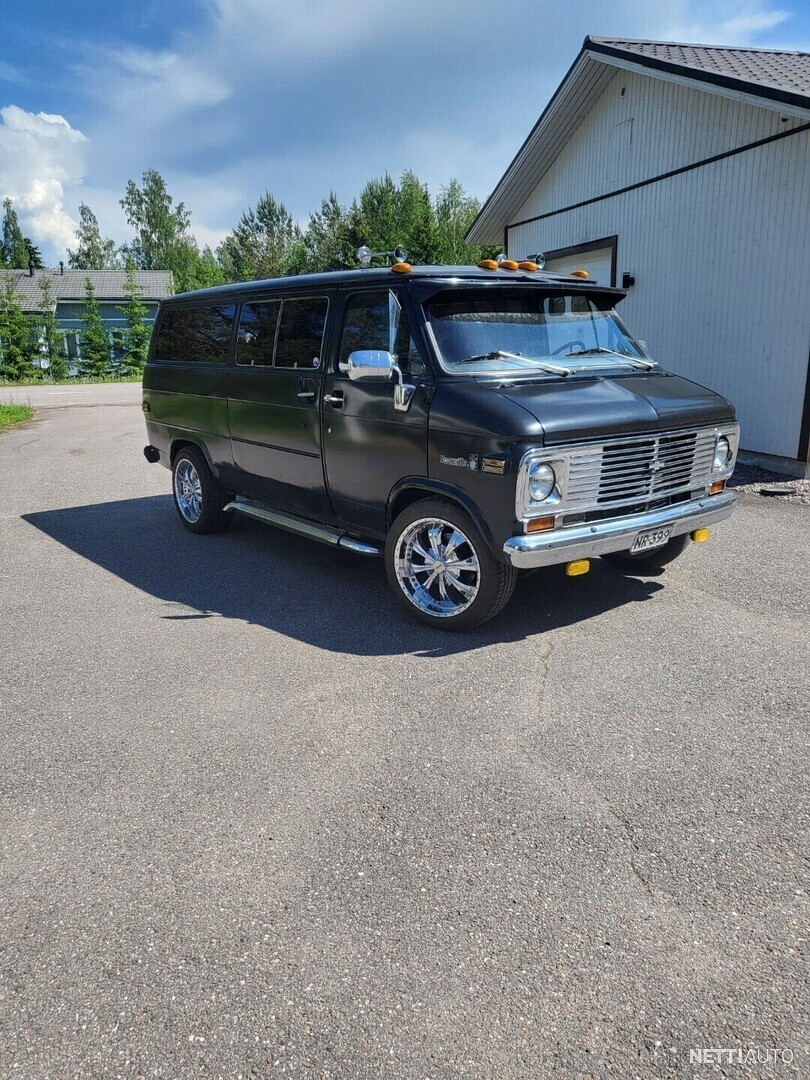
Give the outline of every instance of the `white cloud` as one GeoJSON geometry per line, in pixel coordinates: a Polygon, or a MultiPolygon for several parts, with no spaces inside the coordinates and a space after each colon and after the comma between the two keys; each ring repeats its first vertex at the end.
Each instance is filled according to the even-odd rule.
{"type": "Polygon", "coordinates": [[[63,116],[44,113],[33,114],[13,105],[0,109],[0,195],[11,198],[18,213],[23,229],[39,245],[61,253],[75,240],[76,221],[64,210],[65,188],[80,183],[85,172],[85,146],[88,140],[84,134],[71,126],[63,116]]]}

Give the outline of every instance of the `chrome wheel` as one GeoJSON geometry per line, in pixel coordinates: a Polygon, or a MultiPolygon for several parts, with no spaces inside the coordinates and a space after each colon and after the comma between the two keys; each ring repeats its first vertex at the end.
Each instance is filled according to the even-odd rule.
{"type": "Polygon", "coordinates": [[[177,505],[184,519],[193,524],[199,520],[202,512],[202,493],[200,477],[193,463],[187,458],[183,458],[175,468],[174,477],[174,489],[177,505]]]}
{"type": "Polygon", "coordinates": [[[420,611],[435,617],[445,618],[458,615],[472,604],[479,592],[481,577],[479,562],[474,546],[461,530],[449,522],[435,518],[422,518],[409,524],[397,539],[394,557],[395,572],[400,586],[405,595],[420,611]]]}

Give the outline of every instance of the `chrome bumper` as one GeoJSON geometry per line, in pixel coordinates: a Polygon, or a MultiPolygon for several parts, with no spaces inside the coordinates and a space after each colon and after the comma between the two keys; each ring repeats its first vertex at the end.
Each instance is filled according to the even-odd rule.
{"type": "Polygon", "coordinates": [[[506,561],[518,568],[532,568],[561,563],[629,549],[638,532],[670,526],[674,537],[720,521],[732,515],[738,496],[734,491],[725,491],[721,494],[640,514],[563,528],[550,532],[515,536],[506,541],[503,548],[506,561]]]}

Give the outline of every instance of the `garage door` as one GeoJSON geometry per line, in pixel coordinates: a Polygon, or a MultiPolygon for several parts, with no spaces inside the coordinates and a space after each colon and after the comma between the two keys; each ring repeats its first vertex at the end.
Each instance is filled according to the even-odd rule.
{"type": "Polygon", "coordinates": [[[613,250],[610,246],[591,250],[583,253],[549,258],[546,262],[544,269],[549,272],[561,274],[569,274],[576,269],[582,269],[587,270],[591,278],[602,285],[611,285],[612,254],[613,250]]]}

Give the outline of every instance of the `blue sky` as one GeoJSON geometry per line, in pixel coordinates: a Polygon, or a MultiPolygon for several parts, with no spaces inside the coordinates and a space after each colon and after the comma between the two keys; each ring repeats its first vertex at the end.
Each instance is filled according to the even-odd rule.
{"type": "Polygon", "coordinates": [[[454,176],[481,199],[492,189],[577,53],[586,34],[810,50],[810,0],[404,0],[145,0],[121,6],[98,0],[28,0],[4,20],[0,52],[0,196],[12,195],[24,226],[52,263],[65,256],[81,200],[93,207],[105,232],[120,242],[128,233],[118,201],[128,180],[154,167],[163,174],[175,199],[186,203],[198,241],[216,244],[267,187],[304,223],[330,189],[349,203],[370,176],[412,170],[435,191],[454,176]]]}

